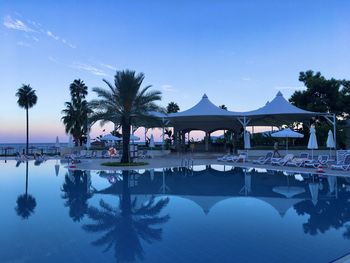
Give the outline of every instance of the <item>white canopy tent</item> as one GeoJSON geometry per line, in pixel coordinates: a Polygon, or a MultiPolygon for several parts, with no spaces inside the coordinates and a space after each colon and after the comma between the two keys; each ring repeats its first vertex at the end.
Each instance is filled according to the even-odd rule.
{"type": "MultiPolygon", "coordinates": [[[[204,94],[201,100],[191,108],[181,112],[169,114],[166,118],[169,120],[169,126],[174,127],[174,132],[177,136],[177,140],[184,141],[184,134],[192,130],[201,130],[206,132],[206,139],[209,133],[218,130],[231,130],[242,126],[245,131],[247,126],[281,126],[285,124],[290,124],[296,122],[308,122],[314,117],[323,117],[333,125],[334,134],[336,129],[335,114],[326,113],[312,112],[301,109],[288,102],[283,96],[281,92],[278,92],[274,99],[266,104],[266,105],[256,110],[245,112],[236,112],[224,110],[218,107],[209,100],[206,94],[204,94]]],[[[245,140],[247,138],[243,136],[245,140]]]]}

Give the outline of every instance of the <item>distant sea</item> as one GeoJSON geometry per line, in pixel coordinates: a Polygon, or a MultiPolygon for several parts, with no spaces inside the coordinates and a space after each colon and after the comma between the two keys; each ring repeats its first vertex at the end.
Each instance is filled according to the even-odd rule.
{"type": "MultiPolygon", "coordinates": [[[[0,154],[5,154],[5,150],[7,150],[7,154],[12,154],[18,152],[23,152],[23,151],[26,147],[26,143],[0,143],[0,154]]],[[[30,152],[33,151],[33,152],[38,151],[42,151],[46,153],[55,152],[56,150],[55,143],[29,143],[30,152]]],[[[60,147],[66,147],[69,145],[66,143],[60,143],[60,147]]]]}
{"type": "MultiPolygon", "coordinates": [[[[23,152],[23,151],[26,147],[26,143],[0,143],[0,154],[4,155],[5,153],[5,149],[7,149],[7,154],[13,154],[17,152],[23,152]]],[[[29,152],[43,151],[45,153],[54,153],[56,150],[56,144],[54,143],[29,143],[29,148],[30,148],[29,152]]],[[[60,143],[60,147],[68,147],[68,143],[60,143]]],[[[145,141],[138,141],[134,143],[137,144],[143,145],[145,141]]],[[[161,145],[161,142],[155,142],[156,145],[161,145]]]]}

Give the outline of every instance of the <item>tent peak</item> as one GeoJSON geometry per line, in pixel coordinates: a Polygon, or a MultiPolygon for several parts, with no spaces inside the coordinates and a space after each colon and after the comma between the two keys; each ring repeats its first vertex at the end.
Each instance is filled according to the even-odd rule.
{"type": "Polygon", "coordinates": [[[283,98],[283,95],[281,91],[278,91],[277,95],[276,93],[276,98],[278,96],[282,96],[283,98]]]}
{"type": "Polygon", "coordinates": [[[204,96],[203,94],[202,99],[208,99],[208,97],[204,92],[204,96]]]}

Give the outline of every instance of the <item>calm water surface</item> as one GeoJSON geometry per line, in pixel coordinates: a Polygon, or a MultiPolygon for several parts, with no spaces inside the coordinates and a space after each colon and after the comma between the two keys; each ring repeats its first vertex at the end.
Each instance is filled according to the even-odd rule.
{"type": "Polygon", "coordinates": [[[350,252],[350,182],[348,178],[289,173],[259,169],[245,169],[228,166],[196,166],[192,169],[177,168],[169,169],[140,170],[125,172],[91,171],[69,171],[57,161],[48,161],[38,166],[32,161],[27,165],[23,162],[17,167],[14,161],[0,162],[0,198],[1,202],[0,225],[0,262],[208,262],[329,262],[350,252]]]}

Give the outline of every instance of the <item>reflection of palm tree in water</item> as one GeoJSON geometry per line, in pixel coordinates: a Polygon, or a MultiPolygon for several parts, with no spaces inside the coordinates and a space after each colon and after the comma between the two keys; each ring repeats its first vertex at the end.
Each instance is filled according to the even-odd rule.
{"type": "Polygon", "coordinates": [[[92,243],[97,246],[106,246],[106,252],[114,245],[115,255],[117,262],[130,262],[139,259],[143,259],[144,253],[141,243],[141,239],[149,243],[153,241],[161,240],[162,233],[162,229],[155,226],[165,223],[169,220],[169,215],[159,216],[159,214],[162,210],[169,202],[169,198],[164,198],[156,202],[154,196],[145,204],[138,206],[136,197],[132,201],[128,184],[128,171],[123,171],[123,189],[119,203],[119,207],[113,207],[102,200],[100,202],[100,208],[93,207],[89,207],[87,216],[95,222],[92,224],[85,224],[82,228],[88,232],[97,233],[105,233],[102,237],[92,243]]]}
{"type": "Polygon", "coordinates": [[[88,208],[87,200],[93,196],[90,190],[90,175],[85,171],[76,170],[71,172],[71,174],[67,173],[65,176],[65,180],[63,184],[61,189],[63,193],[62,196],[63,199],[66,199],[65,206],[69,208],[69,216],[76,222],[81,220],[87,212],[88,208]]]}
{"type": "Polygon", "coordinates": [[[34,212],[34,210],[36,206],[36,201],[34,197],[28,194],[28,160],[26,163],[26,181],[25,194],[18,196],[17,201],[16,200],[17,205],[15,209],[18,215],[19,216],[23,219],[28,219],[34,212]]]}

